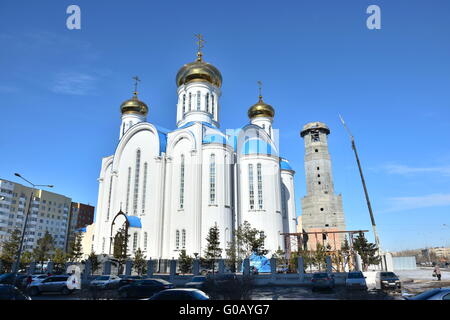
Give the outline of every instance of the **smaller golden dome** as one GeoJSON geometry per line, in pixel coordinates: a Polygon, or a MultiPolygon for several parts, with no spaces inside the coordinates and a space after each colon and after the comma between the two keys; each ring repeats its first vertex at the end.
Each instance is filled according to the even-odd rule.
{"type": "Polygon", "coordinates": [[[120,107],[122,114],[134,113],[139,114],[146,116],[148,112],[148,106],[143,102],[139,100],[137,96],[137,92],[134,92],[134,96],[130,99],[122,103],[120,107]]]}
{"type": "Polygon", "coordinates": [[[274,108],[270,105],[266,104],[263,100],[261,94],[259,97],[259,101],[251,107],[248,111],[248,116],[249,118],[262,117],[269,117],[273,118],[275,114],[275,112],[274,108]]]}

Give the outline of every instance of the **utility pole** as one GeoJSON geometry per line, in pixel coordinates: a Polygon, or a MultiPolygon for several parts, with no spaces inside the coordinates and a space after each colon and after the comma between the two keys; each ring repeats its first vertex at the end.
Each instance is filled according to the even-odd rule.
{"type": "Polygon", "coordinates": [[[379,237],[376,229],[376,225],[374,217],[373,212],[368,193],[363,173],[356,146],[354,137],[345,123],[344,120],[340,114],[339,116],[341,121],[344,127],[348,133],[351,139],[352,148],[354,152],[356,159],[361,179],[365,195],[366,201],[370,216],[372,226],[375,239],[375,243],[378,249],[378,253],[380,256],[380,249],[381,251],[379,237]]]}

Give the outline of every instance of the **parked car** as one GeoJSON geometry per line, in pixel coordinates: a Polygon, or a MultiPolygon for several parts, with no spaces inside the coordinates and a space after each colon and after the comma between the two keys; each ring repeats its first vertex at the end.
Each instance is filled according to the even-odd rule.
{"type": "Polygon", "coordinates": [[[207,278],[206,276],[194,276],[189,282],[185,284],[185,287],[190,288],[203,289],[205,285],[207,278]]]}
{"type": "Polygon", "coordinates": [[[15,276],[15,273],[6,273],[1,275],[0,276],[0,284],[8,284],[13,285],[19,288],[22,287],[22,282],[25,276],[26,277],[28,275],[24,274],[17,273],[17,276],[15,276]]]}
{"type": "Polygon", "coordinates": [[[58,292],[65,295],[71,294],[74,290],[69,289],[67,285],[67,281],[71,275],[53,275],[55,276],[50,276],[40,282],[32,284],[28,287],[29,292],[31,296],[38,295],[42,293],[49,292],[58,292]]]}
{"type": "Polygon", "coordinates": [[[149,278],[149,279],[138,280],[134,281],[127,285],[122,286],[118,291],[120,297],[125,299],[130,298],[142,298],[146,297],[148,298],[152,296],[156,293],[163,290],[168,289],[174,288],[174,285],[171,283],[162,279],[149,278]]]}
{"type": "MultiPolygon", "coordinates": [[[[119,281],[116,287],[119,288],[125,285],[128,285],[135,281],[145,279],[141,276],[135,275],[136,276],[119,275],[120,280],[119,281]]],[[[112,286],[113,285],[109,286],[112,287],[112,286]]]]}
{"type": "Polygon", "coordinates": [[[346,288],[348,289],[352,289],[367,290],[366,278],[363,273],[359,271],[354,271],[356,272],[349,272],[346,279],[346,288]]]}
{"type": "Polygon", "coordinates": [[[32,284],[32,283],[36,283],[40,282],[49,276],[46,274],[34,274],[24,278],[22,281],[23,286],[26,287],[32,284]]]}
{"type": "Polygon", "coordinates": [[[450,300],[450,288],[448,287],[446,288],[438,288],[429,290],[414,296],[412,296],[404,297],[405,300],[450,300]]]}
{"type": "MultiPolygon", "coordinates": [[[[217,274],[213,276],[215,278],[213,278],[215,282],[216,285],[223,285],[227,283],[228,282],[237,280],[237,276],[233,273],[226,273],[224,274],[217,274]]],[[[212,277],[211,274],[210,277],[212,277]]]]}
{"type": "Polygon", "coordinates": [[[117,276],[113,275],[103,275],[97,277],[92,281],[90,283],[90,288],[105,289],[112,288],[115,286],[117,286],[121,279],[117,276]]]}
{"type": "Polygon", "coordinates": [[[169,289],[161,291],[157,293],[150,298],[144,300],[209,300],[209,296],[207,294],[200,290],[192,288],[182,288],[180,289],[169,289]]]}
{"type": "Polygon", "coordinates": [[[320,289],[327,289],[332,290],[335,286],[335,281],[334,276],[329,274],[326,272],[318,272],[314,273],[311,279],[312,286],[312,290],[314,291],[320,289]]]}
{"type": "Polygon", "coordinates": [[[29,296],[25,294],[16,287],[12,285],[8,284],[0,284],[0,300],[32,300],[29,296]]]}
{"type": "Polygon", "coordinates": [[[388,290],[392,289],[397,291],[402,289],[401,288],[401,282],[397,275],[395,273],[391,272],[377,272],[376,275],[376,289],[383,290],[388,290]]]}

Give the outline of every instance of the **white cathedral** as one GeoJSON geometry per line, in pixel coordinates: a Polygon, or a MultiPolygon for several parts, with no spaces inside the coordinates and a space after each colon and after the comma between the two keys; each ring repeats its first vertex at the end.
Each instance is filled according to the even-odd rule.
{"type": "Polygon", "coordinates": [[[192,256],[203,255],[207,243],[206,238],[210,228],[217,225],[224,259],[225,250],[239,225],[246,221],[254,228],[264,232],[266,248],[270,257],[278,248],[285,249],[283,233],[296,231],[296,213],[294,191],[294,172],[287,161],[279,156],[276,133],[272,126],[275,113],[273,107],[265,103],[260,94],[259,101],[248,109],[249,123],[238,129],[220,130],[220,121],[222,76],[217,68],[203,60],[202,53],[199,49],[196,61],[183,65],[176,77],[178,99],[176,129],[169,132],[147,121],[148,106],[139,100],[136,90],[133,97],[121,104],[121,122],[118,146],[113,155],[103,158],[100,173],[96,220],[93,231],[93,250],[97,253],[112,254],[114,237],[123,225],[127,224],[129,236],[128,253],[132,254],[139,248],[144,251],[147,258],[160,259],[177,258],[181,250],[192,256]]]}

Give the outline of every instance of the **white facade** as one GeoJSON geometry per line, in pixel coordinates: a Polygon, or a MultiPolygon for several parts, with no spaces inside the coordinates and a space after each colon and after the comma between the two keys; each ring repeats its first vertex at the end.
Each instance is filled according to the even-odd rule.
{"type": "MultiPolygon", "coordinates": [[[[162,131],[146,120],[146,113],[132,112],[123,108],[119,142],[113,155],[103,158],[99,179],[99,189],[93,248],[96,253],[112,254],[112,238],[126,218],[118,217],[112,229],[113,220],[120,210],[127,215],[130,225],[129,254],[138,248],[145,251],[146,257],[167,259],[178,257],[180,250],[185,249],[188,255],[203,254],[207,244],[206,237],[210,228],[217,224],[220,231],[220,241],[225,258],[225,250],[239,224],[247,221],[266,235],[265,248],[269,250],[269,256],[279,248],[284,249],[283,232],[295,232],[295,206],[293,177],[294,173],[286,161],[277,155],[277,147],[272,138],[272,119],[252,119],[252,123],[236,130],[219,131],[220,94],[221,75],[217,76],[218,70],[203,62],[200,55],[198,61],[187,65],[180,70],[179,74],[193,64],[198,64],[207,74],[188,74],[185,79],[177,75],[178,93],[176,128],[171,132],[162,131]],[[215,75],[216,81],[210,80],[215,75]]],[[[133,103],[139,102],[136,93],[133,103]]]]}

